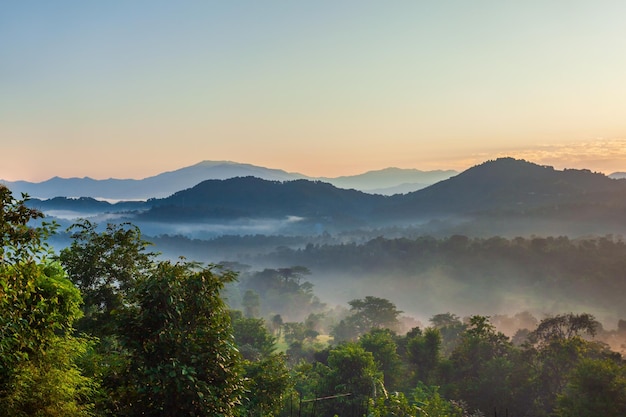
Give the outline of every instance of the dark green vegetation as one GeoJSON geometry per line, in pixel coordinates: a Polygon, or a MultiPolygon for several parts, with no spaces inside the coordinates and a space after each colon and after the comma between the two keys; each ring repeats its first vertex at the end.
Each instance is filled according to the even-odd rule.
{"type": "MultiPolygon", "coordinates": [[[[0,415],[21,416],[363,416],[600,416],[626,416],[626,365],[621,355],[604,342],[626,343],[626,322],[620,319],[617,330],[605,331],[595,317],[583,312],[551,315],[537,321],[528,311],[512,316],[469,315],[465,319],[449,313],[432,315],[427,326],[414,325],[402,332],[408,320],[391,300],[368,294],[348,301],[348,309],[330,308],[314,295],[308,267],[269,268],[255,271],[231,264],[242,271],[240,277],[219,266],[204,267],[181,259],[177,262],[159,260],[134,225],[113,223],[103,230],[84,220],[71,228],[72,244],[56,254],[45,245],[55,225],[32,222],[42,216],[0,186],[0,415]],[[511,338],[495,326],[515,325],[518,330],[511,338]]],[[[587,294],[608,297],[613,293],[623,294],[624,244],[618,239],[608,238],[574,241],[564,238],[474,239],[458,236],[448,238],[376,239],[362,245],[310,245],[301,250],[282,249],[273,254],[283,260],[318,261],[316,267],[343,262],[342,267],[360,265],[356,273],[392,274],[402,268],[421,274],[447,264],[450,271],[467,271],[467,285],[487,288],[503,265],[515,264],[524,276],[536,276],[535,284],[549,292],[569,285],[587,294]],[[597,271],[591,281],[580,277],[597,271]]]]}

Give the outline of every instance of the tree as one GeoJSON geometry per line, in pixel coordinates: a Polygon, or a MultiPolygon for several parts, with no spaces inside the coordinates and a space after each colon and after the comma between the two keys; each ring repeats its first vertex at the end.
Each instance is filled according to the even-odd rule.
{"type": "Polygon", "coordinates": [[[280,339],[282,332],[282,327],[284,323],[281,315],[280,314],[276,314],[272,316],[270,323],[272,331],[275,336],[280,339]]]}
{"type": "Polygon", "coordinates": [[[193,264],[160,262],[151,275],[138,281],[133,293],[133,306],[124,311],[120,328],[122,341],[130,353],[128,399],[126,412],[131,415],[162,416],[195,415],[210,415],[235,416],[242,400],[243,384],[240,355],[235,347],[230,319],[226,306],[219,295],[225,284],[235,279],[235,274],[228,271],[218,271],[214,266],[195,271],[193,264]]]}
{"type": "Polygon", "coordinates": [[[448,312],[449,313],[438,314],[434,315],[430,320],[434,328],[439,330],[442,340],[442,352],[444,356],[449,356],[460,341],[460,336],[466,328],[466,325],[461,322],[460,318],[456,315],[448,312]]]}
{"type": "Polygon", "coordinates": [[[84,304],[83,308],[84,316],[78,324],[79,329],[99,337],[111,335],[116,331],[111,327],[114,323],[110,316],[112,312],[119,310],[128,302],[128,294],[138,280],[149,272],[153,265],[156,254],[146,250],[151,244],[144,240],[139,229],[129,223],[119,224],[108,224],[104,232],[98,232],[96,224],[85,219],[71,226],[68,230],[73,232],[71,245],[60,252],[59,259],[72,281],[79,289],[83,295],[84,304]]]}
{"type": "Polygon", "coordinates": [[[528,338],[530,342],[526,347],[532,360],[530,362],[533,369],[537,395],[535,401],[538,410],[546,414],[552,413],[557,405],[557,399],[563,392],[568,383],[569,375],[582,359],[591,355],[595,356],[599,354],[595,345],[583,339],[580,334],[594,335],[598,324],[592,315],[586,314],[575,315],[570,313],[546,318],[540,322],[536,330],[530,333],[528,338]]]}
{"type": "MultiPolygon", "coordinates": [[[[369,400],[369,405],[368,416],[375,417],[384,417],[391,416],[406,417],[421,416],[420,411],[420,407],[413,403],[410,403],[403,393],[396,392],[390,395],[383,395],[369,400]]],[[[430,413],[426,414],[431,417],[430,413]]]]}
{"type": "Polygon", "coordinates": [[[418,381],[426,383],[430,383],[433,375],[432,374],[439,364],[441,345],[441,335],[438,329],[434,328],[426,328],[423,334],[416,335],[408,339],[407,348],[409,355],[409,360],[415,367],[415,375],[418,381]]]}
{"type": "Polygon", "coordinates": [[[231,311],[230,313],[234,338],[237,345],[244,358],[250,360],[257,360],[269,356],[275,349],[275,344],[276,340],[267,329],[263,319],[251,318],[247,318],[239,311],[231,311]]]}
{"type": "MultiPolygon", "coordinates": [[[[437,386],[429,386],[419,381],[412,393],[415,401],[418,405],[418,412],[414,415],[429,417],[470,417],[469,413],[458,405],[444,399],[440,394],[437,386]]],[[[483,414],[471,414],[477,417],[483,414]]]]}
{"type": "Polygon", "coordinates": [[[577,314],[569,313],[546,318],[541,321],[535,330],[530,333],[529,340],[536,344],[549,344],[552,340],[568,339],[585,334],[594,337],[596,334],[599,324],[595,319],[593,315],[585,313],[577,314]]]}
{"type": "Polygon", "coordinates": [[[243,297],[242,304],[244,308],[244,316],[247,318],[254,318],[260,316],[260,299],[259,294],[252,290],[246,290],[243,297]]]}
{"type": "Polygon", "coordinates": [[[28,196],[22,193],[22,199],[14,198],[12,192],[5,186],[0,183],[0,266],[39,260],[47,254],[47,245],[46,240],[56,227],[56,224],[44,223],[39,227],[35,227],[32,223],[44,217],[43,212],[27,207],[28,196]]]}
{"type": "Polygon", "coordinates": [[[307,329],[304,323],[296,322],[288,322],[283,324],[283,333],[285,342],[290,345],[294,343],[303,343],[307,336],[307,329]]]}
{"type": "Polygon", "coordinates": [[[396,389],[396,385],[399,378],[399,372],[401,364],[399,355],[397,351],[397,345],[394,339],[395,335],[390,329],[373,329],[360,337],[359,344],[367,351],[372,353],[379,369],[383,373],[385,386],[389,389],[396,389]]]}
{"type": "Polygon", "coordinates": [[[349,394],[351,396],[338,399],[332,406],[334,411],[337,415],[350,415],[358,404],[363,404],[366,398],[384,394],[385,390],[382,380],[382,375],[378,370],[372,353],[366,351],[356,343],[346,343],[336,347],[330,351],[328,358],[329,373],[326,377],[324,384],[326,388],[325,395],[349,394]]]}
{"type": "Polygon", "coordinates": [[[26,196],[21,200],[14,199],[11,192],[4,186],[0,185],[0,308],[0,415],[23,416],[85,416],[90,414],[95,386],[91,380],[83,375],[76,364],[87,348],[88,343],[85,339],[74,337],[74,322],[80,315],[81,295],[68,279],[60,265],[47,259],[49,252],[45,241],[55,227],[45,223],[38,227],[31,226],[30,222],[43,217],[41,213],[25,206],[26,196]]]}
{"type": "Polygon", "coordinates": [[[353,341],[359,336],[374,328],[387,328],[395,331],[399,325],[398,316],[403,312],[398,310],[394,304],[386,299],[371,296],[367,296],[363,299],[355,299],[348,302],[351,307],[352,314],[338,324],[331,332],[337,342],[348,340],[353,341]]]}
{"type": "Polygon", "coordinates": [[[356,299],[349,302],[351,310],[358,319],[363,329],[380,328],[387,328],[394,330],[398,324],[398,316],[403,312],[396,309],[395,304],[385,299],[371,296],[367,296],[363,299],[356,299]]]}
{"type": "Polygon", "coordinates": [[[608,359],[588,359],[581,360],[573,371],[564,392],[559,396],[556,415],[560,417],[593,417],[597,416],[610,417],[621,417],[626,415],[626,368],[623,363],[608,359]]]}
{"type": "Polygon", "coordinates": [[[495,408],[502,409],[509,407],[513,390],[508,381],[512,380],[513,363],[510,358],[512,347],[507,337],[502,332],[497,332],[487,316],[471,316],[467,329],[462,335],[460,342],[450,356],[450,360],[452,367],[452,385],[446,388],[451,392],[449,397],[464,399],[471,407],[487,412],[495,408]]]}
{"type": "Polygon", "coordinates": [[[98,339],[87,352],[89,359],[85,360],[86,370],[92,377],[98,379],[101,387],[101,394],[98,398],[97,407],[112,415],[120,414],[126,398],[126,388],[128,384],[128,371],[130,354],[120,340],[119,319],[124,311],[134,302],[132,294],[138,282],[148,276],[154,267],[156,254],[148,251],[150,243],[143,239],[140,230],[135,226],[128,223],[118,224],[109,224],[102,231],[98,231],[98,225],[87,220],[82,220],[67,229],[71,232],[72,244],[61,251],[58,258],[67,271],[71,280],[80,290],[83,295],[83,316],[77,323],[77,330],[98,339]]]}
{"type": "Polygon", "coordinates": [[[298,266],[288,268],[268,269],[248,275],[246,279],[242,279],[242,287],[247,291],[252,290],[262,298],[263,304],[256,316],[267,316],[279,314],[286,320],[293,321],[302,321],[309,313],[320,311],[324,307],[313,293],[313,285],[307,281],[302,282],[302,278],[310,273],[307,268],[298,266]]]}
{"type": "Polygon", "coordinates": [[[286,358],[284,354],[280,353],[270,355],[258,361],[245,361],[244,366],[244,370],[246,378],[246,390],[248,394],[244,405],[249,416],[272,416],[278,414],[283,405],[286,395],[292,387],[292,383],[288,369],[286,365],[286,358]]]}
{"type": "Polygon", "coordinates": [[[330,334],[333,338],[333,342],[337,344],[343,342],[356,342],[361,333],[360,332],[360,327],[356,317],[354,315],[350,315],[331,328],[330,334]]]}

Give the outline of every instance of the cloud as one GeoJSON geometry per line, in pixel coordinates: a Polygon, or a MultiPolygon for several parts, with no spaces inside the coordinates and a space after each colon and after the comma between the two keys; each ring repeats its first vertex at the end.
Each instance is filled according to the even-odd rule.
{"type": "Polygon", "coordinates": [[[469,167],[483,162],[490,159],[507,156],[525,160],[542,165],[548,165],[558,169],[586,169],[607,174],[617,171],[626,171],[626,138],[596,138],[582,141],[543,144],[527,147],[519,147],[501,148],[496,150],[473,153],[469,156],[456,161],[469,167]]]}

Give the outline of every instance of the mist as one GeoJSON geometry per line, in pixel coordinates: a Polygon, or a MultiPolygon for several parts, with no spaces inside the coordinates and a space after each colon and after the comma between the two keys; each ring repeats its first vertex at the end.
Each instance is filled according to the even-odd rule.
{"type": "MultiPolygon", "coordinates": [[[[224,263],[246,271],[302,266],[311,272],[305,279],[312,284],[315,295],[330,307],[345,307],[348,301],[373,295],[391,300],[408,316],[424,324],[435,314],[450,311],[462,317],[472,315],[512,315],[525,311],[539,318],[564,312],[591,313],[608,328],[615,328],[619,320],[626,317],[626,309],[620,297],[626,290],[624,280],[626,249],[620,235],[588,234],[593,222],[578,222],[578,228],[572,232],[570,221],[532,223],[523,220],[489,219],[478,216],[452,216],[445,218],[426,218],[402,224],[335,231],[309,219],[293,216],[278,218],[220,220],[197,222],[164,222],[148,221],[131,213],[96,213],[58,210],[46,212],[64,228],[81,217],[105,226],[107,222],[130,222],[138,226],[146,239],[154,243],[154,248],[163,258],[177,260],[180,256],[207,264],[224,263]],[[539,236],[537,223],[544,229],[539,236]]],[[[53,242],[57,249],[69,244],[69,238],[61,233],[53,242]]]]}

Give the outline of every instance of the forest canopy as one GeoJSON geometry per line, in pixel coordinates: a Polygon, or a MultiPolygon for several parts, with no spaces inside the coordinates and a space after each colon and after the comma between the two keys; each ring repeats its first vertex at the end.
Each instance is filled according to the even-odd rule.
{"type": "MultiPolygon", "coordinates": [[[[626,416],[626,365],[621,355],[597,337],[626,338],[626,322],[620,320],[618,329],[607,333],[592,314],[563,312],[536,320],[527,312],[514,317],[520,327],[514,336],[508,336],[496,327],[512,317],[477,315],[459,316],[445,311],[432,316],[427,325],[419,324],[400,332],[403,313],[392,300],[373,294],[352,299],[343,309],[329,306],[315,296],[308,266],[288,266],[238,274],[220,265],[203,265],[182,259],[176,262],[161,259],[132,224],[110,225],[103,230],[87,220],[77,223],[70,231],[73,243],[56,254],[46,245],[55,225],[40,222],[42,215],[0,185],[0,414],[15,416],[298,416],[476,416],[493,414],[503,416],[626,416]],[[269,299],[283,310],[263,309],[269,299]]],[[[377,270],[395,264],[384,254],[395,254],[413,268],[428,268],[428,262],[446,262],[453,270],[461,262],[485,267],[493,263],[495,253],[508,261],[545,259],[544,263],[528,266],[540,274],[556,265],[555,257],[564,256],[573,263],[561,279],[574,277],[576,268],[587,271],[606,262],[603,273],[620,265],[613,256],[621,254],[623,244],[616,240],[598,240],[591,246],[562,239],[528,240],[472,240],[460,236],[442,240],[425,239],[412,241],[377,239],[364,246],[374,249],[366,255],[347,245],[341,255],[380,260],[363,264],[363,269],[377,270]],[[422,255],[414,259],[417,247],[422,255]]],[[[281,253],[324,261],[336,248],[310,246],[281,253]]],[[[581,288],[593,289],[590,283],[580,282],[581,288]]]]}

